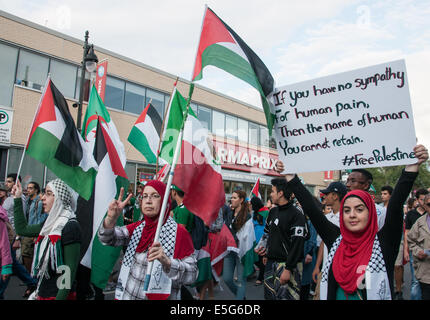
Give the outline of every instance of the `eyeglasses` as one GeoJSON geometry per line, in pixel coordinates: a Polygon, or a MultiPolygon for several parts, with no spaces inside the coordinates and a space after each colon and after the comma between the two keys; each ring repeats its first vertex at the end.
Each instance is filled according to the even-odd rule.
{"type": "Polygon", "coordinates": [[[430,207],[430,202],[429,202],[425,204],[428,205],[426,206],[430,207]]]}
{"type": "Polygon", "coordinates": [[[147,194],[143,194],[142,197],[143,200],[149,200],[147,199],[153,200],[151,199],[157,200],[161,198],[162,197],[158,194],[157,193],[149,195],[147,194]]]}

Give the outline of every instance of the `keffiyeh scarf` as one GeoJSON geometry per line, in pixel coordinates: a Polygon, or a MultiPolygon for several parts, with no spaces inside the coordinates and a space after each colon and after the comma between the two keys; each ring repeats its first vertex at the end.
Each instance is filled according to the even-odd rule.
{"type": "Polygon", "coordinates": [[[47,185],[52,191],[55,197],[52,207],[40,233],[35,243],[34,256],[32,267],[32,276],[39,278],[39,286],[42,279],[45,278],[49,279],[49,270],[53,270],[57,272],[59,267],[64,264],[61,239],[62,230],[69,220],[75,218],[74,210],[75,204],[73,191],[60,179],[57,179],[52,181],[47,185]]]}

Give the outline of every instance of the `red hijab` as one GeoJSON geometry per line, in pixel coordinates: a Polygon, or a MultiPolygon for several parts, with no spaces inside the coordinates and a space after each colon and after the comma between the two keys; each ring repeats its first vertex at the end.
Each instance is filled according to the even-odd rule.
{"type": "Polygon", "coordinates": [[[336,252],[333,259],[332,268],[335,279],[340,286],[346,293],[350,294],[356,291],[358,286],[365,271],[365,266],[367,266],[371,257],[375,237],[378,231],[377,216],[375,204],[370,194],[361,190],[353,190],[347,194],[341,202],[340,211],[340,228],[342,239],[336,252]],[[343,209],[345,200],[352,196],[358,197],[366,206],[369,211],[369,219],[365,229],[359,232],[351,232],[346,227],[343,218],[343,209]]]}
{"type": "MultiPolygon", "coordinates": [[[[138,253],[144,252],[152,244],[154,240],[160,213],[158,212],[157,216],[151,218],[145,215],[144,216],[145,225],[142,231],[142,235],[139,243],[135,251],[138,253]]],[[[161,196],[160,201],[160,212],[166,190],[166,186],[163,182],[156,180],[150,180],[144,187],[142,193],[144,193],[146,188],[149,186],[154,188],[159,194],[161,196]]],[[[163,224],[167,221],[170,212],[171,202],[170,197],[169,197],[166,209],[163,218],[164,219],[163,224]]],[[[135,223],[127,225],[130,237],[136,227],[140,225],[143,222],[141,221],[135,223]]]]}

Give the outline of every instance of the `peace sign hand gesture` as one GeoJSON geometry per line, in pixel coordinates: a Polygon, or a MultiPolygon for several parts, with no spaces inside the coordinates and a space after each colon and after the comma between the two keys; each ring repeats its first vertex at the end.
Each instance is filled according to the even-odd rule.
{"type": "Polygon", "coordinates": [[[117,220],[119,216],[122,212],[124,208],[129,201],[132,196],[131,192],[124,201],[122,201],[124,193],[124,188],[121,188],[119,195],[117,199],[113,199],[109,205],[107,215],[104,221],[104,228],[110,229],[114,228],[117,220]]]}

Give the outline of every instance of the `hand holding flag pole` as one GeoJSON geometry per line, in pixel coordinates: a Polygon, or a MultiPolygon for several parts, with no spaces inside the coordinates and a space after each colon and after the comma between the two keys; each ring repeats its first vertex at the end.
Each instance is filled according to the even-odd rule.
{"type": "MultiPolygon", "coordinates": [[[[182,143],[183,134],[185,122],[188,115],[188,111],[190,106],[191,97],[194,89],[194,85],[195,84],[191,83],[189,91],[189,97],[187,103],[187,110],[183,120],[182,126],[178,138],[178,142],[177,142],[173,159],[172,165],[167,184],[159,217],[156,231],[153,243],[158,242],[162,225],[164,218],[160,215],[165,214],[170,214],[165,212],[172,182],[177,161],[180,154],[182,143]]],[[[150,261],[148,264],[144,281],[144,291],[148,291],[153,265],[153,261],[150,261]]]]}

